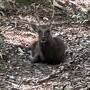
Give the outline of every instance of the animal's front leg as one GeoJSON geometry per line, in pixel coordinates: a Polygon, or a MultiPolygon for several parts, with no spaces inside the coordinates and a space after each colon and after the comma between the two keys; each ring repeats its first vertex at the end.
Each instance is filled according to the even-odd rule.
{"type": "Polygon", "coordinates": [[[33,56],[30,57],[31,61],[31,63],[36,63],[40,62],[40,57],[37,53],[37,55],[33,56]]]}

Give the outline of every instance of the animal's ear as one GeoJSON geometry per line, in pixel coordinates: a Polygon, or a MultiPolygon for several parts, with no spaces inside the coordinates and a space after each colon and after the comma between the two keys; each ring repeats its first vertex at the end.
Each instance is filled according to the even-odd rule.
{"type": "Polygon", "coordinates": [[[37,32],[39,30],[39,26],[33,23],[31,23],[31,26],[34,30],[35,31],[37,32]]]}

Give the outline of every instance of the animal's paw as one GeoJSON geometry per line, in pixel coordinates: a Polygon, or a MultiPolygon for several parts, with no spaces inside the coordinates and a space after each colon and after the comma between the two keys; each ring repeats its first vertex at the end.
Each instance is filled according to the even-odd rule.
{"type": "Polygon", "coordinates": [[[34,63],[39,63],[41,61],[39,59],[33,58],[31,61],[32,65],[34,63]]]}

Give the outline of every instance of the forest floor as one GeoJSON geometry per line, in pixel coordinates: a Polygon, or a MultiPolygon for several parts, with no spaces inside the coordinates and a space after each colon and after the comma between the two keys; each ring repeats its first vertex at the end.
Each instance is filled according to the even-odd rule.
{"type": "MultiPolygon", "coordinates": [[[[54,23],[52,29],[52,35],[54,36],[58,36],[58,35],[63,39],[66,46],[66,55],[65,60],[64,62],[59,64],[60,65],[51,65],[36,63],[38,64],[31,64],[30,60],[30,56],[31,52],[30,47],[33,43],[34,42],[38,40],[37,33],[32,29],[31,24],[32,21],[36,23],[37,24],[38,23],[35,18],[32,12],[34,12],[32,10],[28,10],[28,9],[23,8],[18,10],[19,12],[19,14],[13,15],[8,15],[10,16],[4,15],[6,16],[0,16],[0,32],[4,37],[4,41],[5,41],[0,50],[0,90],[89,90],[90,88],[90,27],[88,26],[80,25],[82,24],[70,23],[71,22],[66,23],[65,18],[65,16],[63,16],[63,18],[58,15],[57,14],[54,18],[54,23]]],[[[46,20],[50,19],[49,10],[44,10],[43,12],[42,10],[39,12],[41,17],[40,22],[41,23],[45,24],[44,20],[46,20]]],[[[15,13],[17,12],[18,14],[17,10],[15,13]]]]}

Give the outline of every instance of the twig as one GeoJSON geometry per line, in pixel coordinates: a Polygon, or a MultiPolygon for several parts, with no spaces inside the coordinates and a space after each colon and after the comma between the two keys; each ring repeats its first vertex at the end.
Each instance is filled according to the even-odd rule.
{"type": "Polygon", "coordinates": [[[49,80],[50,79],[58,77],[58,74],[57,76],[55,72],[54,74],[52,74],[38,81],[37,83],[41,84],[42,83],[49,80]]]}
{"type": "Polygon", "coordinates": [[[58,77],[58,75],[60,72],[61,74],[63,70],[53,73],[46,77],[38,81],[37,83],[41,84],[42,83],[51,79],[58,77]]]}
{"type": "MultiPolygon", "coordinates": [[[[37,12],[38,6],[37,8],[35,4],[34,10],[35,8],[35,14],[34,14],[39,25],[40,25],[40,23],[39,16],[37,12]]],[[[40,6],[40,5],[39,4],[39,6],[40,6]]]]}
{"type": "Polygon", "coordinates": [[[54,9],[54,0],[51,0],[51,4],[53,12],[52,11],[52,16],[50,22],[50,30],[51,30],[54,17],[55,10],[54,9]]]}

